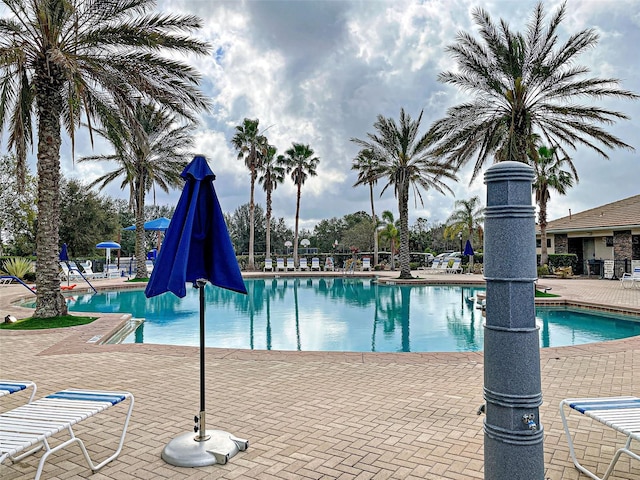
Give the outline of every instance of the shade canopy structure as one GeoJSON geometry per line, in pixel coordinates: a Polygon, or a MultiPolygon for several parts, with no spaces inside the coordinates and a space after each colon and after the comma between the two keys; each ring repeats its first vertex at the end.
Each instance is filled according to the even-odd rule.
{"type": "MultiPolygon", "coordinates": [[[[161,244],[162,233],[168,229],[171,220],[165,217],[159,217],[159,218],[145,222],[144,225],[144,231],[155,231],[158,233],[157,240],[157,249],[160,250],[161,244]]],[[[136,230],[136,225],[132,225],[123,229],[131,232],[136,230]]]]}
{"type": "MultiPolygon", "coordinates": [[[[167,230],[170,224],[171,220],[165,217],[159,217],[159,218],[145,222],[144,225],[144,230],[153,231],[158,231],[163,232],[167,230]]],[[[124,230],[135,231],[137,226],[132,225],[131,226],[124,228],[124,230]]]]}
{"type": "Polygon", "coordinates": [[[110,253],[112,249],[118,249],[122,248],[120,244],[114,241],[104,241],[104,242],[97,243],[96,248],[102,249],[106,249],[106,264],[110,264],[110,253]]]}
{"type": "Polygon", "coordinates": [[[248,442],[218,430],[206,430],[205,413],[205,288],[207,283],[243,294],[247,292],[223,215],[213,184],[215,177],[204,156],[196,156],[181,174],[186,181],[171,222],[167,230],[162,250],[158,254],[154,268],[145,291],[147,298],[169,292],[179,297],[186,296],[186,283],[192,283],[194,287],[199,289],[200,301],[200,412],[196,418],[195,435],[191,432],[179,436],[170,441],[163,450],[162,457],[166,462],[176,466],[193,467],[224,463],[238,452],[247,448],[248,442]]]}

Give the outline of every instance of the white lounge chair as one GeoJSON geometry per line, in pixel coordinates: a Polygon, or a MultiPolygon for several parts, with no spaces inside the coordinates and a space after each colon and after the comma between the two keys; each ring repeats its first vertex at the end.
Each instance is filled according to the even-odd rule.
{"type": "Polygon", "coordinates": [[[318,270],[316,271],[320,271],[321,269],[319,261],[319,258],[315,257],[313,257],[311,263],[311,271],[318,270]]]}
{"type": "Polygon", "coordinates": [[[633,272],[629,273],[625,272],[621,278],[620,278],[623,288],[627,288],[627,286],[632,287],[640,287],[640,267],[634,267],[633,272]]]}
{"type": "Polygon", "coordinates": [[[369,257],[364,257],[362,260],[362,264],[361,271],[365,271],[366,270],[371,271],[371,261],[369,257]]]}
{"type": "Polygon", "coordinates": [[[621,454],[625,454],[636,460],[640,460],[640,455],[630,449],[632,440],[640,441],[640,398],[634,397],[607,397],[602,398],[583,398],[565,399],[560,402],[560,412],[572,459],[576,468],[594,480],[606,480],[611,474],[621,454]],[[613,429],[627,437],[625,446],[616,451],[603,477],[598,476],[579,463],[574,448],[573,438],[569,430],[565,411],[567,406],[569,411],[574,410],[613,429]]]}
{"type": "Polygon", "coordinates": [[[449,266],[446,267],[446,273],[452,273],[456,274],[462,272],[461,263],[461,259],[457,258],[455,259],[454,259],[452,264],[449,268],[449,266]]]}
{"type": "Polygon", "coordinates": [[[79,270],[77,267],[71,268],[67,264],[66,262],[60,261],[59,263],[61,271],[61,280],[71,280],[83,278],[82,277],[79,270]]]}
{"type": "Polygon", "coordinates": [[[283,258],[277,258],[276,263],[276,271],[284,271],[286,270],[283,258]]]}
{"type": "MultiPolygon", "coordinates": [[[[0,414],[0,463],[9,460],[16,462],[43,448],[45,452],[40,459],[34,480],[40,479],[45,463],[49,455],[74,443],[78,444],[91,470],[95,472],[117,457],[121,452],[134,403],[133,395],[128,392],[98,391],[91,390],[64,390],[0,414]],[[118,446],[114,453],[97,465],[93,463],[82,440],[73,431],[73,426],[126,400],[130,400],[118,446]],[[49,446],[49,438],[65,430],[70,438],[53,447],[49,446]]],[[[102,435],[97,440],[102,445],[104,439],[102,435]]]]}
{"type": "Polygon", "coordinates": [[[299,271],[304,271],[302,270],[308,271],[309,267],[308,266],[307,260],[305,257],[301,257],[299,261],[299,271]]]}
{"type": "Polygon", "coordinates": [[[286,271],[292,270],[290,271],[295,271],[295,266],[294,259],[292,258],[287,258],[286,271]]]}
{"type": "Polygon", "coordinates": [[[269,271],[273,272],[273,263],[271,258],[267,258],[266,257],[264,266],[263,271],[269,271]]]}
{"type": "Polygon", "coordinates": [[[334,261],[332,257],[327,257],[325,261],[325,265],[324,270],[327,271],[335,271],[335,266],[334,261]]]}
{"type": "Polygon", "coordinates": [[[430,267],[425,268],[424,271],[426,273],[436,273],[439,271],[441,260],[440,258],[435,258],[432,263],[430,267]]]}
{"type": "Polygon", "coordinates": [[[120,271],[117,266],[118,265],[112,264],[107,264],[109,265],[105,265],[105,276],[110,279],[115,278],[119,278],[121,275],[120,271]]]}
{"type": "Polygon", "coordinates": [[[35,383],[30,381],[22,381],[0,380],[0,397],[7,395],[9,395],[23,391],[25,391],[31,387],[32,391],[30,397],[27,403],[30,403],[33,399],[37,390],[37,387],[35,383]]]}
{"type": "Polygon", "coordinates": [[[154,264],[152,260],[146,260],[145,263],[146,270],[148,275],[152,275],[150,274],[152,273],[154,268],[154,264]]]}

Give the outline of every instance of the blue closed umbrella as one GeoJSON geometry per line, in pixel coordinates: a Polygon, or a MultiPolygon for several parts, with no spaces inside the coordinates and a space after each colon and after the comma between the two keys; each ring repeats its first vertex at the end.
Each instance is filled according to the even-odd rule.
{"type": "Polygon", "coordinates": [[[66,243],[63,243],[62,247],[59,254],[59,260],[61,261],[68,262],[69,260],[68,252],[68,248],[66,243]]]}
{"type": "Polygon", "coordinates": [[[466,242],[463,254],[467,256],[471,256],[475,254],[474,253],[470,240],[466,240],[468,241],[466,242]]]}
{"type": "Polygon", "coordinates": [[[186,295],[186,282],[199,289],[200,301],[200,414],[196,417],[195,438],[191,432],[175,438],[163,449],[162,458],[169,463],[178,466],[190,467],[224,463],[239,450],[246,450],[248,441],[238,439],[224,432],[206,430],[205,419],[205,365],[204,361],[205,347],[205,302],[204,289],[207,282],[219,287],[246,294],[246,289],[213,184],[215,177],[204,156],[196,156],[181,174],[186,182],[165,236],[163,245],[144,293],[149,298],[169,291],[181,298],[186,295]],[[227,455],[219,456],[220,451],[227,451],[227,455]]]}

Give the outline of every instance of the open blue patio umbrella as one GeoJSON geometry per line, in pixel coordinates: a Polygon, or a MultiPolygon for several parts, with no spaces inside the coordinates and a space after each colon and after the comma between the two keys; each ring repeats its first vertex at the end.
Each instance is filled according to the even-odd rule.
{"type": "MultiPolygon", "coordinates": [[[[170,224],[171,220],[165,217],[159,217],[159,218],[145,222],[144,225],[144,230],[149,231],[155,231],[159,233],[157,238],[158,242],[157,249],[160,250],[161,242],[161,234],[167,230],[170,224]]],[[[131,231],[136,231],[136,225],[132,225],[128,227],[125,227],[124,230],[131,231]]]]}
{"type": "Polygon", "coordinates": [[[175,438],[163,449],[162,459],[175,466],[193,467],[224,463],[239,451],[247,448],[248,442],[218,430],[207,431],[205,421],[205,300],[204,289],[207,282],[219,287],[246,294],[246,289],[213,184],[215,177],[204,156],[196,156],[180,175],[185,179],[185,185],[165,237],[163,247],[160,251],[145,291],[145,296],[150,297],[169,292],[181,297],[186,296],[186,282],[192,283],[194,287],[199,289],[200,305],[200,413],[195,419],[196,437],[191,432],[175,438]]]}

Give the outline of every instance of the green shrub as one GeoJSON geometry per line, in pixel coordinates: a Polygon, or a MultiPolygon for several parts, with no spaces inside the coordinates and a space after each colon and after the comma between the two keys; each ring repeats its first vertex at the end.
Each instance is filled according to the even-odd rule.
{"type": "Polygon", "coordinates": [[[550,274],[549,268],[547,265],[537,266],[537,273],[538,277],[540,277],[545,276],[550,274]]]}
{"type": "Polygon", "coordinates": [[[21,257],[13,257],[6,260],[3,265],[3,270],[9,275],[22,279],[24,279],[26,275],[32,271],[32,261],[29,259],[21,257]]]}

